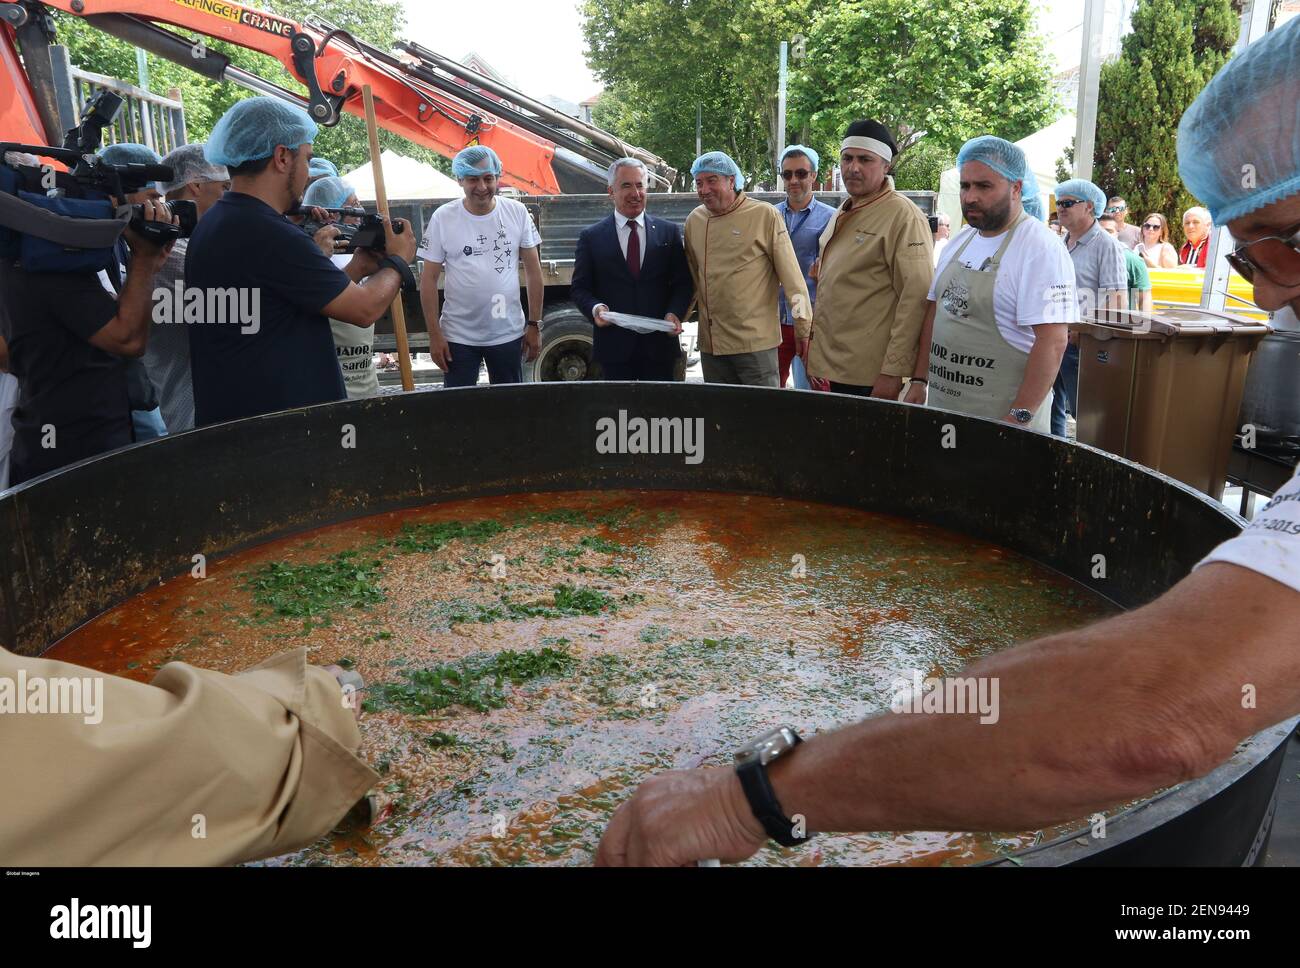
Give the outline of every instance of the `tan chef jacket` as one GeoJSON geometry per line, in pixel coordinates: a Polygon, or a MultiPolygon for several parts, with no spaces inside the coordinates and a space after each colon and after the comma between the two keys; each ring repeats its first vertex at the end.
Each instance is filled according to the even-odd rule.
{"type": "Polygon", "coordinates": [[[8,701],[0,705],[0,771],[7,794],[0,805],[0,866],[145,865],[222,865],[271,856],[305,847],[333,828],[379,777],[354,755],[361,735],[336,679],[322,668],[308,665],[305,647],[275,657],[234,677],[173,661],[145,684],[57,661],[22,657],[0,648],[0,690],[8,689],[8,701]],[[93,689],[83,694],[99,713],[33,711],[33,679],[92,677],[103,684],[96,704],[93,689]],[[22,681],[29,699],[26,712],[14,711],[15,687],[22,681]]]}
{"type": "Polygon", "coordinates": [[[858,204],[849,198],[821,235],[813,334],[808,363],[809,375],[856,386],[872,386],[880,373],[903,378],[912,376],[933,272],[932,238],[927,219],[910,199],[894,190],[891,177],[879,195],[858,204]]]}
{"type": "Polygon", "coordinates": [[[790,304],[805,307],[795,318],[796,338],[806,339],[811,327],[808,311],[810,301],[803,276],[781,214],[771,205],[753,200],[739,191],[735,205],[723,215],[711,216],[703,204],[692,211],[685,223],[685,246],[698,297],[700,349],[715,356],[753,352],[776,348],[782,340],[778,310],[778,289],[783,284],[788,298],[803,295],[790,304]]]}

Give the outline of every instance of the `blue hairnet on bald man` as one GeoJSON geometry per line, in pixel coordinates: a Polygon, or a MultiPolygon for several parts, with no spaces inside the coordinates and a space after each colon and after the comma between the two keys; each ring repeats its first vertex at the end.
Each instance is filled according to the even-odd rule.
{"type": "Polygon", "coordinates": [[[500,160],[494,150],[487,146],[475,145],[461,150],[452,160],[453,176],[458,179],[481,176],[486,174],[501,175],[502,169],[500,160]]]}
{"type": "Polygon", "coordinates": [[[205,157],[213,164],[234,168],[245,163],[271,157],[278,145],[297,151],[301,145],[313,142],[319,130],[308,114],[300,108],[271,97],[258,96],[236,102],[217,122],[205,147],[205,157]]]}
{"type": "Polygon", "coordinates": [[[157,152],[145,145],[136,143],[120,143],[103,147],[98,154],[103,161],[110,165],[143,164],[155,165],[161,163],[161,159],[157,152]]]}
{"type": "Polygon", "coordinates": [[[735,190],[741,190],[745,183],[745,177],[734,160],[723,151],[712,151],[701,155],[695,160],[690,168],[692,179],[702,173],[711,173],[723,176],[733,176],[735,180],[735,190]]]}
{"type": "Polygon", "coordinates": [[[1022,149],[1012,143],[1000,138],[986,135],[969,140],[961,148],[957,157],[957,169],[969,162],[981,162],[1009,181],[1023,181],[1029,169],[1026,157],[1022,149]]]}
{"type": "Polygon", "coordinates": [[[339,173],[335,164],[327,159],[323,158],[313,157],[309,162],[308,169],[309,177],[313,178],[326,177],[338,177],[339,173]]]}
{"type": "Polygon", "coordinates": [[[1177,147],[1180,174],[1188,190],[1208,208],[1214,223],[1222,225],[1300,192],[1300,58],[1300,17],[1271,32],[1233,57],[1202,91],[1183,116],[1178,130],[1177,147]]]}
{"type": "Polygon", "coordinates": [[[1062,198],[1069,197],[1092,203],[1094,218],[1099,218],[1105,211],[1107,200],[1105,193],[1096,185],[1086,179],[1072,179],[1056,185],[1055,194],[1058,204],[1062,198]]]}
{"type": "Polygon", "coordinates": [[[819,170],[819,156],[817,152],[806,146],[798,144],[788,146],[784,149],[780,157],[779,162],[782,166],[787,157],[793,154],[801,154],[808,158],[810,164],[813,171],[819,170]]]}
{"type": "Polygon", "coordinates": [[[325,177],[314,182],[307,188],[302,203],[303,207],[342,208],[347,199],[355,195],[355,189],[346,181],[339,177],[325,177]]]}

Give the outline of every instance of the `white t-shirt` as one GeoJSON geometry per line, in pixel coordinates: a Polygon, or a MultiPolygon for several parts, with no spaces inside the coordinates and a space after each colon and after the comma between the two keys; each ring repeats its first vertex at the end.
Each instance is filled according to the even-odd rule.
{"type": "MultiPolygon", "coordinates": [[[[1044,224],[1031,217],[1022,222],[1003,257],[994,288],[994,314],[1001,335],[1013,347],[1029,353],[1034,343],[1033,326],[1050,323],[1071,323],[1079,320],[1073,263],[1061,239],[1044,224]]],[[[967,226],[949,241],[938,261],[929,295],[930,301],[936,301],[936,288],[941,274],[968,237],[975,236],[962,254],[961,264],[977,269],[994,256],[1005,238],[1005,233],[989,238],[980,236],[973,227],[967,226]]]]}
{"type": "Polygon", "coordinates": [[[417,253],[421,259],[443,264],[445,278],[440,324],[447,341],[477,346],[494,346],[522,337],[526,318],[520,301],[519,249],[539,247],[541,241],[525,205],[513,199],[497,196],[493,211],[481,217],[470,214],[461,200],[443,204],[432,215],[417,253]]]}
{"type": "MultiPolygon", "coordinates": [[[[379,388],[373,352],[375,325],[360,327],[331,318],[330,323],[332,336],[348,399],[355,399],[377,395],[379,388]]],[[[330,259],[341,269],[345,269],[353,256],[345,254],[334,254],[330,259]]]]}
{"type": "Polygon", "coordinates": [[[1280,489],[1240,535],[1221,544],[1196,566],[1213,562],[1227,562],[1255,571],[1300,592],[1300,471],[1280,489]]]}

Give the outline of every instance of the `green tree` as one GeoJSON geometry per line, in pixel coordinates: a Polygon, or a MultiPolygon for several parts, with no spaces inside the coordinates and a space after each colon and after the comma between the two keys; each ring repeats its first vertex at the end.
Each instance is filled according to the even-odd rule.
{"type": "Polygon", "coordinates": [[[939,191],[941,173],[955,165],[956,154],[946,147],[926,138],[917,143],[900,159],[893,173],[896,189],[903,191],[939,191]]]}
{"type": "Polygon", "coordinates": [[[805,32],[818,0],[649,0],[632,4],[617,0],[585,0],[580,7],[588,49],[587,64],[608,89],[596,116],[618,136],[655,152],[684,174],[695,157],[696,105],[702,108],[702,145],[705,150],[726,150],[752,180],[774,181],[774,148],[779,44],[805,32]]]}
{"type": "Polygon", "coordinates": [[[1014,141],[1033,133],[1054,120],[1059,110],[1051,85],[1051,70],[1035,25],[1035,12],[1029,0],[947,0],[942,4],[910,0],[858,0],[825,6],[815,18],[807,37],[807,51],[792,87],[791,114],[796,123],[808,125],[813,146],[836,152],[843,130],[854,119],[871,116],[890,127],[900,147],[900,173],[909,150],[923,138],[930,151],[945,149],[955,155],[963,142],[977,135],[992,134],[1014,141]]]}
{"type": "MultiPolygon", "coordinates": [[[[389,49],[402,35],[406,20],[400,0],[261,0],[257,7],[299,21],[312,13],[380,48],[389,49]]],[[[171,61],[147,55],[151,90],[162,94],[174,87],[180,90],[185,108],[187,132],[191,142],[205,141],[220,116],[236,101],[254,94],[236,85],[211,81],[171,61]]],[[[68,47],[72,63],[80,68],[134,82],[137,74],[135,48],[74,16],[57,13],[58,41],[68,47]]],[[[315,154],[332,160],[343,172],[369,161],[369,146],[363,119],[345,113],[335,127],[323,128],[312,146],[315,154]]],[[[232,63],[292,91],[306,93],[278,59],[228,43],[204,37],[206,48],[230,57],[232,63]]],[[[449,162],[434,152],[380,128],[380,145],[449,171],[449,162]]],[[[175,31],[189,37],[193,33],[179,28],[175,31]]]]}
{"type": "Polygon", "coordinates": [[[1100,76],[1093,180],[1110,195],[1122,195],[1128,202],[1132,219],[1140,219],[1148,212],[1160,212],[1177,225],[1184,210],[1196,203],[1182,184],[1177,168],[1176,133],[1182,114],[1229,57],[1238,35],[1239,21],[1232,0],[1139,0],[1132,17],[1132,32],[1123,39],[1121,58],[1103,66],[1100,76]]]}

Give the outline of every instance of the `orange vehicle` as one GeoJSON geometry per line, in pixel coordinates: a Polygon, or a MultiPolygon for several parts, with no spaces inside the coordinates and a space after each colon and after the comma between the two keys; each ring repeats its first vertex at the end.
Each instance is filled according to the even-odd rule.
{"type": "Polygon", "coordinates": [[[388,130],[449,157],[471,143],[491,146],[502,160],[502,183],[530,195],[604,192],[606,167],[617,158],[631,155],[647,165],[652,189],[667,190],[676,174],[664,160],[412,42],[403,42],[396,52],[383,51],[316,17],[301,22],[222,0],[21,0],[0,5],[0,140],[55,145],[62,143],[49,50],[55,34],[51,8],[84,19],[94,27],[214,80],[226,81],[303,106],[320,125],[333,125],[344,111],[363,116],[361,88],[368,84],[373,89],[378,123],[388,130]],[[202,38],[221,40],[275,57],[304,88],[300,94],[235,66],[227,56],[208,49],[202,38]],[[199,40],[176,33],[173,27],[199,35],[199,40]]]}

